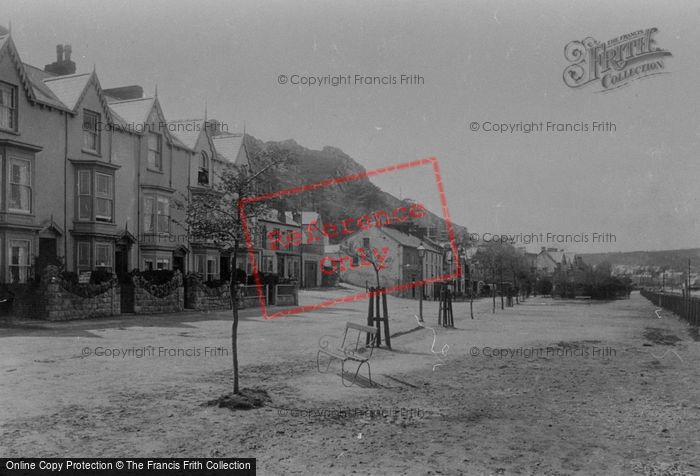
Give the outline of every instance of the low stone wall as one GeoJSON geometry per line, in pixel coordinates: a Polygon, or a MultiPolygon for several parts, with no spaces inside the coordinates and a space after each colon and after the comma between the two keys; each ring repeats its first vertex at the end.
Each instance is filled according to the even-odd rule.
{"type": "Polygon", "coordinates": [[[14,297],[11,309],[11,314],[17,317],[29,319],[46,319],[46,312],[45,293],[39,288],[31,288],[27,285],[12,285],[7,287],[14,297]]]}
{"type": "Polygon", "coordinates": [[[139,276],[132,277],[134,285],[134,314],[149,314],[179,312],[184,310],[184,290],[182,276],[178,270],[170,282],[160,286],[150,285],[139,276]]]}
{"type": "Polygon", "coordinates": [[[134,288],[134,314],[151,314],[175,312],[179,312],[184,310],[184,290],[181,285],[171,294],[161,298],[152,294],[144,288],[138,287],[134,288]]]}
{"type": "Polygon", "coordinates": [[[226,283],[218,287],[209,287],[196,276],[188,276],[186,279],[187,283],[186,288],[186,300],[188,308],[198,310],[216,310],[231,309],[230,290],[230,285],[226,283]]]}
{"type": "MultiPolygon", "coordinates": [[[[58,269],[46,269],[39,286],[33,287],[28,285],[18,286],[11,290],[15,296],[12,307],[14,316],[25,318],[57,321],[61,320],[82,319],[119,315],[121,310],[120,290],[115,281],[104,286],[103,292],[94,295],[82,296],[66,288],[58,276],[58,269]]],[[[87,289],[87,286],[80,289],[87,289]]]]}
{"type": "Polygon", "coordinates": [[[56,283],[50,283],[46,285],[46,290],[44,298],[45,306],[45,319],[53,321],[75,319],[86,319],[90,318],[112,316],[121,314],[121,309],[120,290],[118,286],[113,286],[105,292],[92,297],[83,297],[66,290],[62,288],[60,284],[56,283]]]}

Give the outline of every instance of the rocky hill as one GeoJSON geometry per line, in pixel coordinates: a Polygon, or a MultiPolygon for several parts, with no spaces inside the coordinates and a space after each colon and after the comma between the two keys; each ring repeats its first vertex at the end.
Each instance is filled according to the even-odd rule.
{"type": "MultiPolygon", "coordinates": [[[[276,142],[264,142],[251,136],[246,136],[246,146],[251,157],[257,157],[264,153],[281,160],[268,180],[271,190],[282,190],[321,181],[366,172],[365,168],[338,148],[327,146],[320,150],[308,149],[291,140],[276,142]]],[[[273,206],[281,210],[317,211],[326,223],[338,223],[344,219],[351,217],[357,218],[365,214],[383,210],[392,210],[407,203],[380,189],[367,178],[363,178],[341,184],[336,184],[286,197],[277,201],[273,206]]],[[[425,217],[416,220],[414,233],[425,233],[439,240],[446,235],[444,219],[432,212],[428,212],[425,217]]],[[[454,228],[457,235],[466,234],[466,228],[455,224],[454,228]]]]}

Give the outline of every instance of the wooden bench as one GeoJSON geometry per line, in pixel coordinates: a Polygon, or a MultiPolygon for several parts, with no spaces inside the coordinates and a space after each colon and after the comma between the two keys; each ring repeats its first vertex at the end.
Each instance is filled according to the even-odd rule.
{"type": "Polygon", "coordinates": [[[353,385],[356,381],[361,367],[366,364],[368,371],[370,385],[372,383],[371,378],[370,360],[376,343],[377,333],[377,329],[373,327],[347,322],[343,338],[338,347],[331,346],[331,340],[339,341],[339,339],[328,336],[323,336],[319,342],[319,348],[317,354],[317,365],[318,371],[323,373],[320,366],[320,361],[321,355],[328,357],[328,361],[325,372],[327,372],[332,361],[337,360],[341,360],[341,376],[343,385],[349,387],[353,385]],[[358,365],[350,385],[346,385],[345,370],[345,366],[346,362],[351,362],[358,365]]]}

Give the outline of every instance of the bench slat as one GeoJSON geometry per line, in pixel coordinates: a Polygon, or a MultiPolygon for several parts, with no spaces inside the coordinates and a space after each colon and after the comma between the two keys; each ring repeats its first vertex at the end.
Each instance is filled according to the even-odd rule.
{"type": "Polygon", "coordinates": [[[320,352],[336,359],[341,360],[351,360],[359,362],[365,362],[369,360],[369,355],[365,356],[355,352],[345,352],[341,349],[319,349],[319,353],[320,352]]]}
{"type": "Polygon", "coordinates": [[[332,349],[319,349],[320,352],[328,355],[337,359],[343,360],[347,360],[347,355],[340,350],[332,349]]]}
{"type": "Polygon", "coordinates": [[[349,329],[353,329],[370,334],[376,334],[378,330],[374,327],[372,327],[364,325],[347,322],[346,324],[346,328],[349,329]]]}

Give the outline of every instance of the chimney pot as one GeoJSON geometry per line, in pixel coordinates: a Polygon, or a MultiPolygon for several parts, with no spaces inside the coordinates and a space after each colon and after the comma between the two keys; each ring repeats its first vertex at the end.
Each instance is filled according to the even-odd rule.
{"type": "Polygon", "coordinates": [[[64,54],[65,54],[64,58],[66,62],[70,61],[71,59],[72,48],[71,45],[64,45],[64,54]]]}
{"type": "Polygon", "coordinates": [[[63,54],[64,50],[63,45],[60,45],[60,44],[56,46],[57,58],[57,63],[61,63],[63,60],[63,54]]]}

